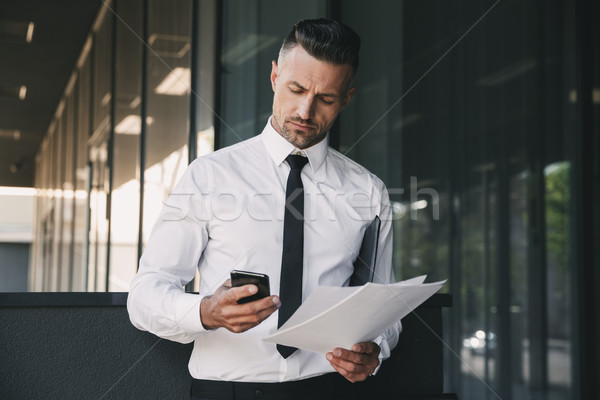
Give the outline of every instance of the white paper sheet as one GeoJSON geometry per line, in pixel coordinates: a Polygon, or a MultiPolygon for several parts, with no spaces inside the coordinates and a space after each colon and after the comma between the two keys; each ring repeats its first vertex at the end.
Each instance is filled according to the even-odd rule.
{"type": "Polygon", "coordinates": [[[423,284],[426,275],[388,285],[368,283],[364,286],[350,287],[318,287],[278,331],[262,340],[324,354],[338,347],[350,349],[356,343],[373,340],[388,328],[408,314],[442,287],[445,281],[423,284]]]}

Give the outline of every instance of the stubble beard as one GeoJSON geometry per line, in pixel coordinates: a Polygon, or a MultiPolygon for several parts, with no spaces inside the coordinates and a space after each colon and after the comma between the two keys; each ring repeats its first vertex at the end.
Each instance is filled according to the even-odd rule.
{"type": "Polygon", "coordinates": [[[300,149],[304,149],[312,146],[324,139],[327,133],[327,130],[319,132],[315,134],[308,134],[304,132],[297,130],[290,129],[286,122],[292,121],[301,123],[306,124],[306,121],[303,121],[290,119],[281,123],[278,118],[274,117],[274,121],[279,128],[279,132],[287,141],[291,143],[296,147],[300,149]]]}

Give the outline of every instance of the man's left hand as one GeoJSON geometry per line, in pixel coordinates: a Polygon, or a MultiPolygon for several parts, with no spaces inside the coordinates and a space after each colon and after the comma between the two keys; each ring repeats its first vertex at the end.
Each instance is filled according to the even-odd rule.
{"type": "Polygon", "coordinates": [[[380,352],[380,348],[375,342],[362,342],[354,345],[351,350],[336,348],[331,352],[327,353],[326,357],[334,369],[342,375],[349,381],[354,383],[364,380],[373,373],[379,364],[378,356],[380,352]]]}

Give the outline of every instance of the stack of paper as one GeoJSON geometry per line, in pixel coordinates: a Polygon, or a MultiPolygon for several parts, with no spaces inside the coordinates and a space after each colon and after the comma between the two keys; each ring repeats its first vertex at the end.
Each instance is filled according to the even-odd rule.
{"type": "Polygon", "coordinates": [[[324,354],[338,347],[350,349],[353,345],[360,342],[371,341],[413,310],[442,287],[445,281],[423,284],[426,275],[393,284],[380,284],[368,283],[364,286],[346,287],[333,287],[319,286],[278,331],[262,340],[324,354]]]}

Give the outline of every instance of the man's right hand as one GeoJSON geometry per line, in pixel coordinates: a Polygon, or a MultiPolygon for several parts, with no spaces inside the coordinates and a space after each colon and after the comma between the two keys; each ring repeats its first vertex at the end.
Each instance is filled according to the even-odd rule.
{"type": "Polygon", "coordinates": [[[202,324],[206,329],[210,330],[223,327],[234,333],[240,333],[248,330],[258,325],[280,307],[280,301],[278,296],[270,296],[251,302],[243,304],[237,304],[238,300],[256,293],[258,289],[255,285],[246,285],[238,287],[231,287],[231,283],[229,279],[211,296],[206,296],[202,301],[200,305],[200,316],[202,324]]]}

